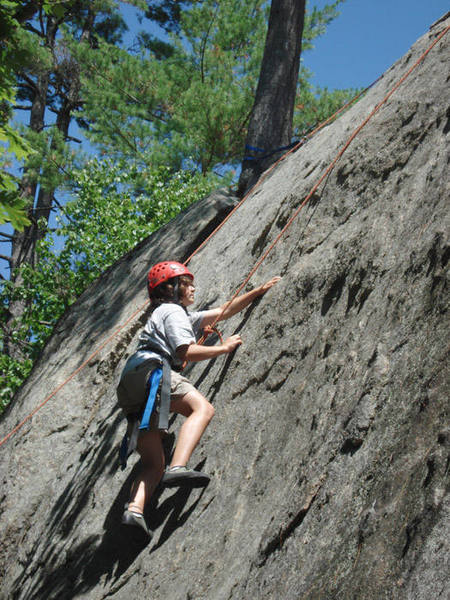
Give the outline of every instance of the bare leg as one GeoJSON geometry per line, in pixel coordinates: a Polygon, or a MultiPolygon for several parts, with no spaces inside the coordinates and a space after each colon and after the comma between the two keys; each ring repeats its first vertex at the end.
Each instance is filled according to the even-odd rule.
{"type": "Polygon", "coordinates": [[[150,498],[163,475],[165,462],[163,449],[159,431],[144,431],[140,433],[137,444],[137,450],[141,456],[143,467],[141,472],[133,483],[131,490],[129,506],[129,510],[142,514],[146,503],[150,498]]]}
{"type": "Polygon", "coordinates": [[[190,458],[193,451],[197,445],[203,433],[214,415],[214,408],[208,401],[199,391],[195,390],[187,393],[183,396],[173,399],[171,403],[171,411],[181,414],[187,417],[180,430],[176,446],[170,466],[185,466],[190,458]]]}

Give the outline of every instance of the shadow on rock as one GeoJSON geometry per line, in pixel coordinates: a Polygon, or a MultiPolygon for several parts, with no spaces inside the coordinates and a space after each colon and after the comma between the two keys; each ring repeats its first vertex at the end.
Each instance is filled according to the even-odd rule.
{"type": "MultiPolygon", "coordinates": [[[[202,488],[200,493],[194,502],[186,509],[189,498],[196,488],[179,488],[177,492],[163,501],[159,507],[155,510],[150,506],[151,515],[147,519],[148,524],[152,530],[155,530],[165,522],[165,524],[157,542],[150,552],[154,552],[162,546],[178,528],[182,527],[196,508],[203,495],[205,488],[202,488]]],[[[206,462],[206,458],[196,466],[194,470],[201,470],[206,462]]],[[[157,497],[154,501],[157,502],[157,497]]]]}
{"type": "MultiPolygon", "coordinates": [[[[138,556],[147,548],[151,547],[150,553],[157,552],[176,530],[184,525],[197,506],[204,492],[203,488],[191,505],[187,508],[189,499],[196,488],[179,489],[160,503],[161,496],[166,492],[162,485],[158,487],[146,511],[146,519],[151,531],[164,526],[157,542],[149,541],[145,535],[138,530],[121,525],[121,518],[131,485],[140,468],[140,463],[137,463],[129,474],[105,519],[103,536],[91,535],[78,545],[74,546],[66,554],[64,561],[52,569],[51,565],[59,561],[54,548],[48,550],[47,567],[43,575],[27,593],[28,600],[54,599],[69,600],[89,591],[99,584],[120,586],[119,578],[132,567],[138,556]]],[[[205,460],[194,468],[201,469],[205,460]]]]}
{"type": "MultiPolygon", "coordinates": [[[[219,392],[224,382],[226,375],[234,356],[235,351],[226,356],[219,374],[217,375],[210,388],[207,395],[209,402],[213,403],[216,396],[219,392]]],[[[253,312],[260,302],[260,298],[258,298],[248,307],[244,314],[244,315],[239,324],[234,330],[233,335],[238,334],[244,328],[253,312]]],[[[214,365],[215,361],[211,360],[207,364],[198,378],[195,382],[195,387],[199,388],[210,372],[214,365]]],[[[214,343],[216,339],[212,338],[214,343]]]]}

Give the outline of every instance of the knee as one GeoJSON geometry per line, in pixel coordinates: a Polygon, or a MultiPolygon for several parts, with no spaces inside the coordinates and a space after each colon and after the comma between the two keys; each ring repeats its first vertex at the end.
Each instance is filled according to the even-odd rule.
{"type": "Polygon", "coordinates": [[[209,423],[212,419],[214,417],[215,411],[214,407],[208,402],[206,402],[204,407],[203,408],[203,413],[205,420],[209,423]]]}

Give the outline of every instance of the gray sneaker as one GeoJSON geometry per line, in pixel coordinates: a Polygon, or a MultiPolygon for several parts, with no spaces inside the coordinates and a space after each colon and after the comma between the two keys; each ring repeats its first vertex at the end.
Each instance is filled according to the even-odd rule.
{"type": "Polygon", "coordinates": [[[123,525],[130,526],[135,528],[139,528],[147,536],[149,540],[152,538],[153,534],[146,524],[145,519],[143,515],[135,512],[128,510],[128,509],[124,511],[121,521],[123,525]]]}
{"type": "Polygon", "coordinates": [[[210,480],[210,476],[200,471],[196,471],[183,466],[175,466],[166,470],[161,481],[164,486],[169,487],[185,486],[192,487],[203,487],[207,486],[210,480]]]}

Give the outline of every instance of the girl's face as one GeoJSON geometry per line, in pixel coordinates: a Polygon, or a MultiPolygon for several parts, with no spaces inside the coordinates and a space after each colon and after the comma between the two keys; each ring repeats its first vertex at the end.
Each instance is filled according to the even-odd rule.
{"type": "Polygon", "coordinates": [[[187,307],[194,303],[194,299],[195,287],[193,281],[190,277],[184,275],[180,277],[179,286],[179,301],[182,306],[187,307]]]}

